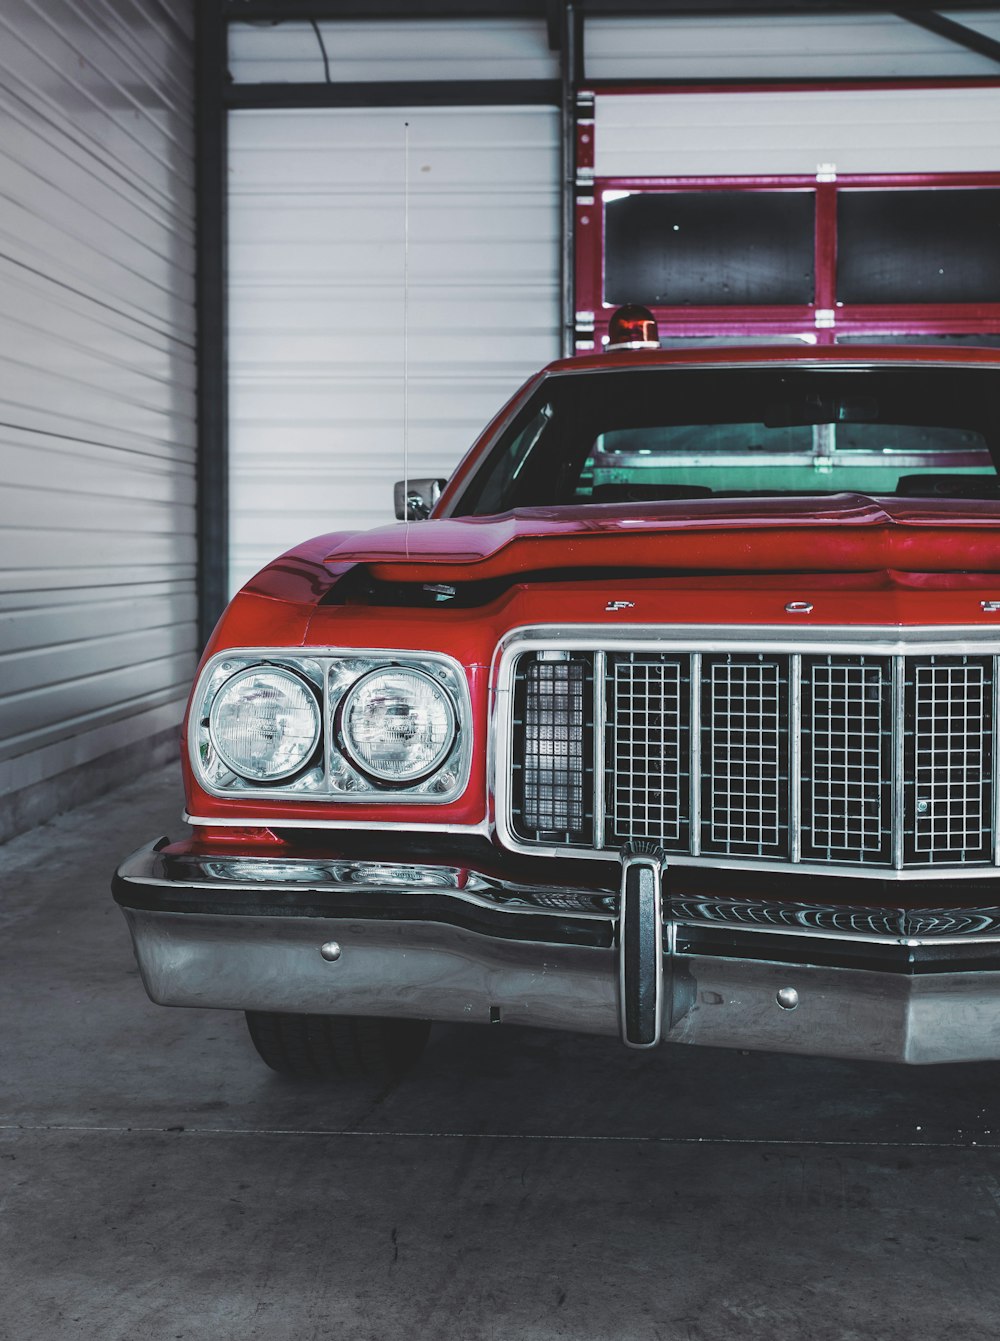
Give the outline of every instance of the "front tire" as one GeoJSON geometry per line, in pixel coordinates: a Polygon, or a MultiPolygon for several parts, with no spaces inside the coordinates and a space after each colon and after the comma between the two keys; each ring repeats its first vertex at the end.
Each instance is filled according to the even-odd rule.
{"type": "Polygon", "coordinates": [[[261,1059],[272,1069],[282,1075],[297,1080],[340,1080],[364,1078],[386,1081],[398,1079],[416,1063],[425,1048],[430,1028],[428,1021],[369,1017],[335,1016],[247,1011],[246,1019],[251,1039],[261,1059]]]}

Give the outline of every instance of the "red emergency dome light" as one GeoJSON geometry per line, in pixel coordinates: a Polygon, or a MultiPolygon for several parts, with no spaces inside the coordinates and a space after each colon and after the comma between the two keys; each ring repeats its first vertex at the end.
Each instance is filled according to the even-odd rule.
{"type": "Polygon", "coordinates": [[[646,307],[635,304],[628,304],[616,309],[610,320],[608,342],[605,348],[605,353],[621,350],[647,350],[660,348],[657,324],[653,315],[646,307]]]}

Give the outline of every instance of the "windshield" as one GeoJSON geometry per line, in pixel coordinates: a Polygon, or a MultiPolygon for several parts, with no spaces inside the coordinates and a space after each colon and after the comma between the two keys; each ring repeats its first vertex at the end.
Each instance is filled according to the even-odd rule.
{"type": "Polygon", "coordinates": [[[716,496],[774,496],[852,492],[920,497],[1000,497],[995,460],[1000,457],[996,375],[991,369],[920,367],[865,368],[637,369],[549,375],[505,430],[464,490],[452,515],[487,515],[522,507],[670,500],[716,496]]]}

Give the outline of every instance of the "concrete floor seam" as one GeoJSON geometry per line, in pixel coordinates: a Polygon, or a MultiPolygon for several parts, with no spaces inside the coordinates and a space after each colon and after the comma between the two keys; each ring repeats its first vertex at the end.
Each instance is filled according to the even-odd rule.
{"type": "Polygon", "coordinates": [[[0,1124],[0,1133],[64,1133],[76,1135],[159,1135],[229,1137],[302,1137],[336,1139],[393,1140],[458,1140],[536,1142],[571,1144],[616,1144],[682,1146],[686,1145],[715,1146],[872,1149],[897,1150],[916,1149],[994,1152],[1000,1150],[1000,1142],[984,1142],[839,1140],[799,1138],[682,1137],[617,1134],[597,1135],[526,1133],[490,1133],[459,1131],[373,1131],[297,1128],[202,1128],[185,1126],[182,1131],[172,1127],[113,1127],[60,1124],[0,1124]]]}

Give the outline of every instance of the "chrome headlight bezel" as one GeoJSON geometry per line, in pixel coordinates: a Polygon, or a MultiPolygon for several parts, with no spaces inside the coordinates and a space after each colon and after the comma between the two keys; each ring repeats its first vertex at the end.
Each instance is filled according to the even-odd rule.
{"type": "Polygon", "coordinates": [[[240,647],[216,654],[205,664],[193,691],[188,728],[188,753],[198,784],[213,796],[245,800],[253,798],[357,804],[445,804],[458,798],[468,786],[472,749],[472,710],[467,676],[460,662],[444,653],[389,649],[240,647]],[[437,681],[445,692],[455,715],[454,739],[447,755],[433,773],[397,785],[374,778],[358,768],[338,744],[337,724],[342,703],[356,683],[372,671],[391,668],[417,671],[437,681]],[[228,769],[213,746],[208,724],[213,701],[224,684],[234,675],[255,666],[282,670],[307,681],[320,702],[322,720],[321,741],[314,760],[295,776],[272,783],[241,778],[228,769]]]}

